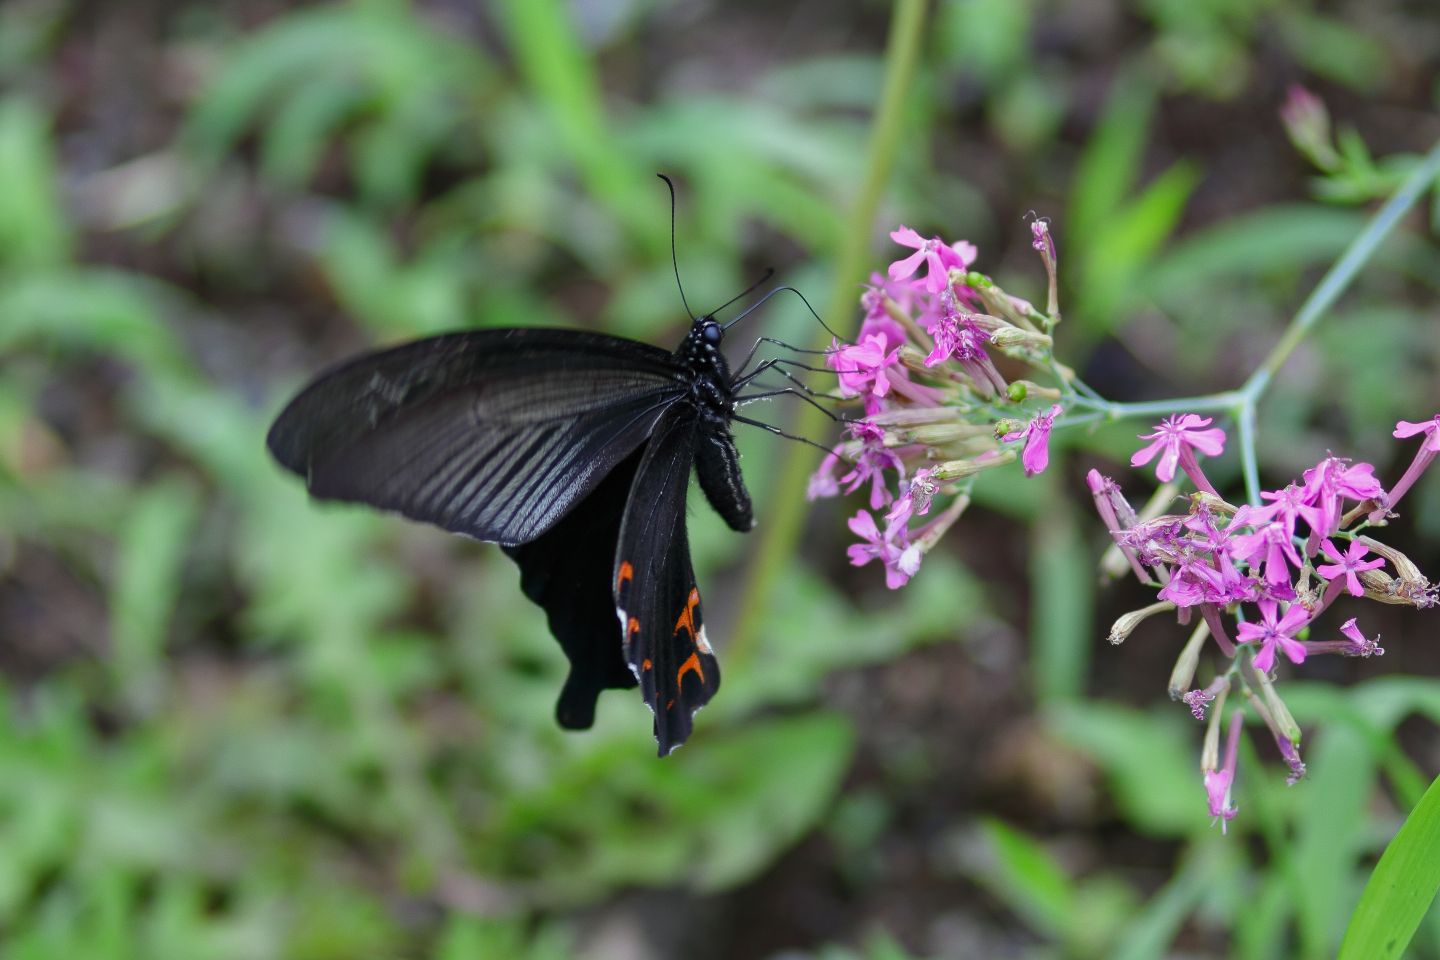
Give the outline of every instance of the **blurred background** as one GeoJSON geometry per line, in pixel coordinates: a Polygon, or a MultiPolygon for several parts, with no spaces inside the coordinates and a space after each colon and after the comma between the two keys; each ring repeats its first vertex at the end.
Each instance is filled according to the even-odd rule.
{"type": "MultiPolygon", "coordinates": [[[[779,473],[784,441],[746,430],[741,441],[761,527],[743,538],[695,508],[691,535],[726,684],[683,751],[657,762],[647,712],[635,693],[607,693],[594,731],[566,735],[552,721],[565,660],[499,550],[362,510],[316,505],[264,455],[264,430],[288,394],[318,369],[364,347],[469,325],[566,324],[673,345],[686,327],[671,273],[665,171],[677,178],[679,266],[696,309],[723,302],[771,264],[825,309],[836,260],[857,199],[885,65],[889,4],[688,0],[351,0],[3,0],[0,35],[0,954],[19,960],[461,958],[1089,958],[1330,957],[1371,864],[1440,764],[1440,658],[1433,619],[1404,608],[1344,608],[1383,635],[1384,659],[1283,665],[1281,690],[1304,727],[1311,778],[1288,790],[1263,732],[1243,757],[1229,836],[1210,826],[1198,771],[1201,728],[1164,690],[1185,631],[1152,619],[1118,649],[1102,642],[1112,619],[1148,600],[1135,584],[1096,585],[1103,536],[1079,479],[1097,465],[1143,501],[1148,479],[1125,468],[1137,423],[1076,437],[1041,478],[1000,477],[903,592],[845,564],[847,503],[809,504],[779,473]]],[[[1439,136],[1440,11],[1426,0],[943,0],[929,5],[877,217],[861,226],[870,270],[896,258],[884,234],[898,222],[979,244],[979,265],[1016,294],[1044,298],[1024,213],[1050,215],[1059,242],[1064,313],[1057,352],[1113,400],[1199,393],[1239,385],[1373,207],[1439,136]],[[1342,133],[1340,152],[1318,167],[1289,144],[1278,112],[1294,82],[1322,95],[1342,133]]],[[[1437,410],[1437,205],[1409,217],[1289,364],[1262,408],[1263,480],[1279,486],[1329,450],[1371,461],[1391,484],[1414,451],[1388,437],[1396,419],[1426,419],[1437,410]]],[[[1440,484],[1430,475],[1385,538],[1440,575],[1440,484]]],[[[779,298],[749,322],[757,332],[813,343],[818,330],[797,302],[779,298]]],[[[1440,921],[1423,926],[1412,955],[1440,957],[1440,921]]],[[[829,303],[831,325],[854,330],[856,311],[829,303]]],[[[1235,487],[1237,463],[1227,455],[1210,473],[1235,487]]]]}

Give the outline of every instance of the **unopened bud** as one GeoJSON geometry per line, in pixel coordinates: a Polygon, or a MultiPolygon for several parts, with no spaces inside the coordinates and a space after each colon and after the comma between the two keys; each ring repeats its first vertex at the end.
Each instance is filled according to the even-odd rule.
{"type": "Polygon", "coordinates": [[[1124,614],[1115,621],[1111,628],[1108,638],[1111,645],[1118,645],[1124,642],[1133,631],[1142,621],[1155,614],[1166,611],[1175,609],[1175,604],[1168,601],[1161,601],[1146,607],[1124,614]]]}
{"type": "Polygon", "coordinates": [[[1265,721],[1278,742],[1282,738],[1297,746],[1301,740],[1301,730],[1276,690],[1273,682],[1267,674],[1255,669],[1247,658],[1244,666],[1251,703],[1265,721]],[[1260,696],[1255,698],[1253,691],[1258,689],[1260,696]]]}
{"type": "Polygon", "coordinates": [[[1210,632],[1207,624],[1203,620],[1195,628],[1178,657],[1169,680],[1168,691],[1171,699],[1178,699],[1189,690],[1197,667],[1201,649],[1210,632]]]}
{"type": "Polygon", "coordinates": [[[931,475],[937,483],[945,483],[977,474],[983,470],[990,469],[1014,462],[1018,458],[1015,450],[1005,450],[981,455],[971,459],[952,460],[942,463],[935,468],[931,475]]]}
{"type": "Polygon", "coordinates": [[[1418,583],[1425,582],[1428,586],[1428,582],[1416,564],[1400,551],[1368,536],[1361,535],[1356,537],[1356,541],[1362,543],[1372,551],[1386,558],[1394,568],[1400,580],[1418,583]]]}
{"type": "Polygon", "coordinates": [[[1220,766],[1219,746],[1220,738],[1220,729],[1228,688],[1228,684],[1217,693],[1217,701],[1210,715],[1202,747],[1201,771],[1211,771],[1218,770],[1220,766]]]}
{"type": "Polygon", "coordinates": [[[1341,159],[1331,143],[1330,118],[1324,102],[1317,96],[1296,83],[1290,87],[1280,111],[1282,122],[1292,143],[1319,168],[1331,173],[1341,166],[1341,159]]]}
{"type": "Polygon", "coordinates": [[[989,342],[1003,349],[1018,348],[1048,351],[1053,345],[1053,339],[1049,335],[1012,326],[998,329],[990,335],[989,342]]]}
{"type": "Polygon", "coordinates": [[[1191,506],[1190,513],[1194,515],[1205,512],[1227,516],[1232,516],[1236,513],[1238,508],[1224,499],[1206,491],[1196,491],[1190,495],[1191,506]]]}

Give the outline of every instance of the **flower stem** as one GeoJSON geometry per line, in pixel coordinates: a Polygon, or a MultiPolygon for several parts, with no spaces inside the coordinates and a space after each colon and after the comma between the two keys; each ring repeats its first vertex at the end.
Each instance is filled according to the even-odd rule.
{"type": "MultiPolygon", "coordinates": [[[[849,214],[847,229],[841,240],[827,313],[833,318],[850,312],[865,272],[875,217],[902,137],[906,99],[920,58],[926,18],[926,0],[897,0],[894,6],[885,58],[885,73],[880,102],[871,127],[864,178],[849,214]]],[[[808,449],[796,444],[786,451],[770,501],[776,505],[769,525],[764,528],[744,591],[740,614],[727,655],[736,668],[741,668],[755,653],[759,626],[773,589],[784,580],[783,569],[793,552],[805,513],[799,507],[813,459],[808,449]]],[[[821,426],[821,414],[805,406],[796,421],[796,431],[802,435],[821,426]]]]}
{"type": "Polygon", "coordinates": [[[1119,419],[1185,412],[1225,411],[1237,421],[1242,469],[1248,500],[1258,505],[1260,489],[1255,438],[1257,404],[1287,359],[1362,270],[1391,231],[1440,176],[1440,142],[1436,143],[1425,157],[1344,251],[1304,302],[1270,353],[1239,389],[1201,396],[1131,403],[1111,402],[1079,394],[1070,398],[1072,407],[1088,413],[1067,419],[1056,425],[1075,425],[1097,419],[1119,419]]]}
{"type": "Polygon", "coordinates": [[[1440,174],[1440,143],[1436,143],[1396,191],[1386,202],[1326,274],[1301,307],[1282,337],[1242,389],[1243,394],[1252,401],[1258,399],[1272,378],[1319,319],[1334,303],[1372,256],[1379,245],[1417,201],[1432,185],[1440,174]]]}

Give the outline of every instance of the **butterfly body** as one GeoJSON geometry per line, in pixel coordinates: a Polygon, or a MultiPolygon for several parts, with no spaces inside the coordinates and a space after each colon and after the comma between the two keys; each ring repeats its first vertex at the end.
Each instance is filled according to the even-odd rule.
{"type": "Polygon", "coordinates": [[[315,379],[280,414],[266,441],[279,463],[304,477],[313,497],[365,503],[481,540],[497,542],[520,567],[522,592],[542,608],[572,667],[557,704],[557,719],[566,728],[589,728],[601,689],[639,685],[654,715],[654,730],[662,756],[683,743],[691,731],[693,714],[719,690],[719,667],[708,642],[686,534],[686,493],[692,468],[708,501],[734,530],[749,530],[755,523],[730,429],[735,412],[735,383],[720,347],[724,330],[709,316],[697,319],[675,352],[616,337],[556,329],[479,330],[435,337],[359,357],[315,379]]]}

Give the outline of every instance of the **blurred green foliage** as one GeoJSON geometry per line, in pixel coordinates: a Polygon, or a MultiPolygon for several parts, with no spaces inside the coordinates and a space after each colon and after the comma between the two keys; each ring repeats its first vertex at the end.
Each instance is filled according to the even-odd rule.
{"type": "MultiPolygon", "coordinates": [[[[607,695],[591,734],[563,735],[550,719],[564,660],[497,553],[354,509],[314,505],[262,455],[265,426],[291,387],[338,350],[476,324],[581,323],[666,344],[677,332],[664,194],[650,174],[663,169],[681,180],[680,259],[692,302],[713,303],[745,285],[761,243],[792,261],[801,287],[822,283],[860,167],[882,69],[878,34],[700,92],[679,82],[627,103],[610,89],[617,60],[639,56],[668,5],[620,4],[597,40],[560,0],[486,3],[480,31],[458,29],[433,5],[367,0],[299,7],[245,28],[210,10],[169,42],[199,74],[167,139],[97,170],[76,166],[61,134],[77,122],[57,105],[60,49],[87,29],[77,3],[27,0],[0,11],[0,580],[28,585],[58,565],[41,604],[71,609],[80,627],[19,638],[0,690],[0,939],[13,958],[563,958],[584,950],[573,913],[635,888],[684,887],[708,895],[749,883],[817,830],[857,865],[901,816],[901,784],[939,780],[953,743],[884,755],[877,783],[851,790],[870,731],[831,700],[836,678],[904,663],[921,646],[974,642],[1029,609],[1029,687],[1049,752],[1082,758],[1103,784],[1103,822],[1170,850],[1175,871],[1159,878],[1061,855],[1082,824],[1041,832],[958,808],[936,871],[967,883],[1044,957],[1163,957],[1184,930],[1233,939],[1235,957],[1329,956],[1375,855],[1428,778],[1394,739],[1407,716],[1440,720],[1440,684],[1388,678],[1355,687],[1293,683],[1295,715],[1317,731],[1310,784],[1288,792],[1254,762],[1242,770],[1242,817],[1223,840],[1203,821],[1194,732],[1175,714],[1085,700],[1095,669],[1094,531],[1056,484],[981,483],[976,498],[1028,532],[1030,590],[984,582],[950,556],[933,556],[911,588],[882,602],[797,557],[769,610],[759,652],[727,669],[725,687],[685,750],[657,764],[639,699],[607,695]],[[270,288],[314,301],[266,328],[237,304],[270,288]],[[170,270],[149,270],[105,250],[168,251],[170,270]]],[[[1122,67],[1087,102],[1069,81],[1080,68],[1040,41],[1060,12],[1039,0],[939,2],[887,215],[979,241],[997,273],[1035,272],[999,245],[1022,210],[997,205],[948,162],[945,132],[973,105],[1014,165],[1016,202],[1050,204],[1062,242],[1067,338],[1077,363],[1119,332],[1153,348],[1158,315],[1179,380],[1238,382],[1234,344],[1278,323],[1359,227],[1361,190],[1191,220],[1206,158],[1153,151],[1164,96],[1241,99],[1268,38],[1300,67],[1361,94],[1385,85],[1387,38],[1303,3],[1137,2],[1105,11],[1145,24],[1122,67]],[[1089,117],[1080,143],[1066,129],[1078,112],[1089,117]]],[[[1343,385],[1333,393],[1290,391],[1265,410],[1277,471],[1414,410],[1433,373],[1433,337],[1405,289],[1433,295],[1440,268],[1433,243],[1399,235],[1370,271],[1365,294],[1326,322],[1311,361],[1343,385]]],[[[717,638],[746,544],[700,509],[691,532],[717,638]]],[[[777,452],[766,436],[742,438],[747,475],[765,513],[805,507],[766,498],[777,452]]],[[[911,955],[874,923],[853,946],[815,947],[814,958],[893,960],[911,955]]],[[[809,319],[778,300],[765,333],[808,339],[809,319]]],[[[1129,435],[1064,438],[1092,455],[1121,453],[1129,435]]],[[[1440,926],[1430,921],[1417,955],[1440,955],[1440,926]]]]}

